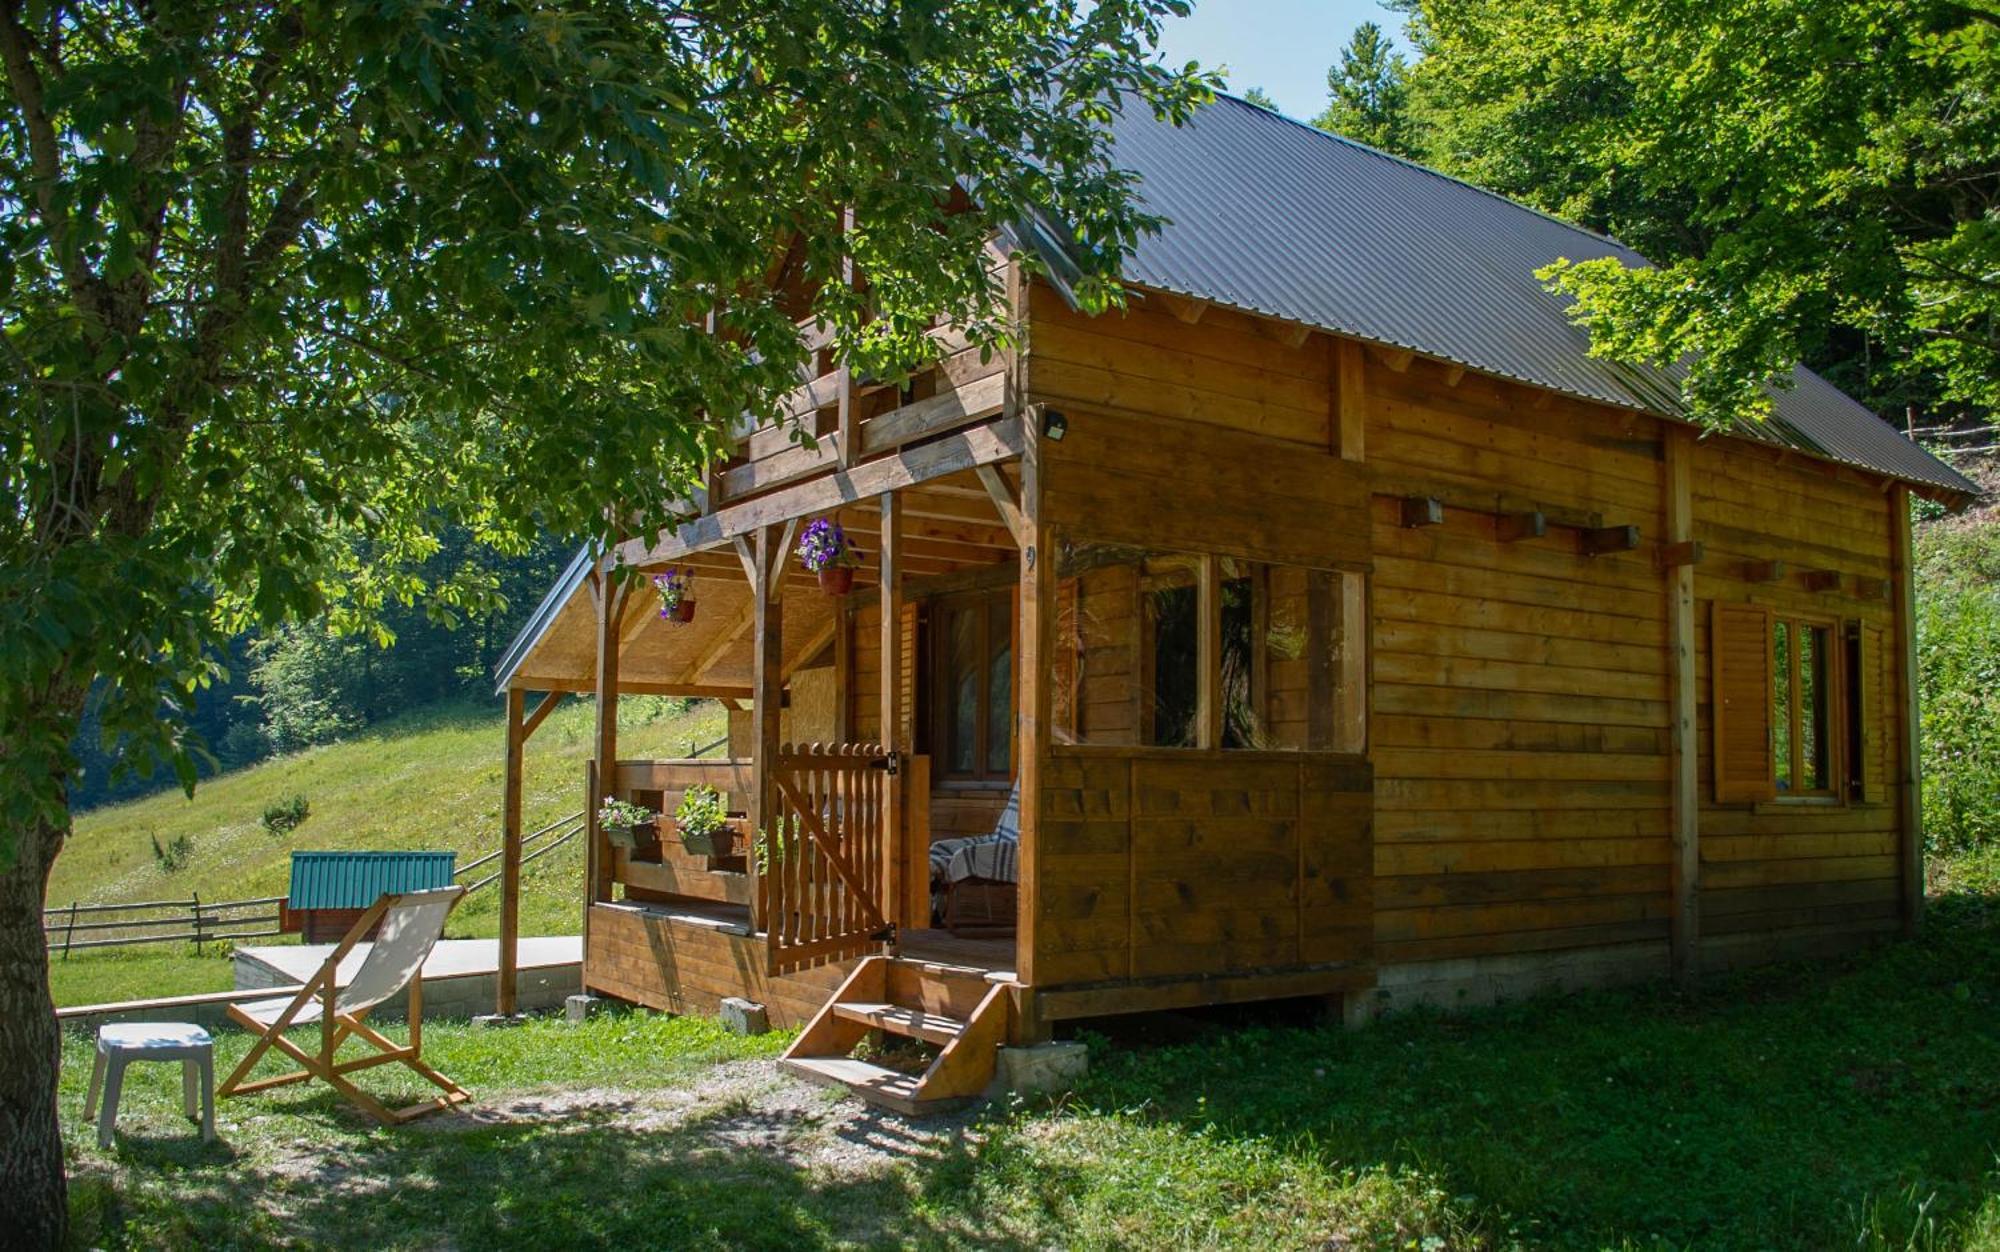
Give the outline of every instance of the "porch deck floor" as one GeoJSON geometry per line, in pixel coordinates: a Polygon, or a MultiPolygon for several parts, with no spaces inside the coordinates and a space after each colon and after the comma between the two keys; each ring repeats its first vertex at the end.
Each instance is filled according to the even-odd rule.
{"type": "MultiPolygon", "coordinates": [[[[1015,941],[1013,937],[964,937],[933,928],[901,931],[899,956],[937,965],[977,970],[991,979],[1013,981],[1015,965],[1015,941]]],[[[749,907],[709,901],[688,900],[674,903],[619,901],[619,906],[667,915],[679,920],[741,935],[751,935],[749,907]]]]}

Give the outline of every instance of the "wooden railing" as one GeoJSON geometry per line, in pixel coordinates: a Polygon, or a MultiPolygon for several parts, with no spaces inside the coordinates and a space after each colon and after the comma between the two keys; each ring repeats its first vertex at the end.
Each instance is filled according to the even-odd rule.
{"type": "Polygon", "coordinates": [[[45,909],[43,920],[48,949],[66,958],[71,951],[170,942],[194,943],[198,949],[205,943],[280,934],[278,908],[284,896],[202,903],[197,893],[185,900],[93,905],[73,903],[65,908],[45,909]]]}
{"type": "MultiPolygon", "coordinates": [[[[601,847],[607,890],[612,882],[624,885],[626,898],[651,902],[690,899],[745,906],[750,902],[748,879],[739,874],[716,874],[709,862],[682,850],[673,817],[686,790],[697,785],[713,787],[722,797],[726,811],[737,816],[747,812],[751,800],[752,768],[748,761],[712,758],[696,760],[627,760],[617,762],[605,793],[643,805],[660,813],[658,852],[640,855],[609,846],[601,847]]],[[[742,855],[748,855],[747,826],[739,816],[731,823],[744,835],[742,855]]]]}
{"type": "Polygon", "coordinates": [[[888,876],[890,791],[897,781],[880,744],[784,747],[774,765],[775,819],[763,834],[758,885],[759,911],[767,931],[769,972],[774,974],[862,954],[883,940],[887,926],[883,904],[888,876]]]}

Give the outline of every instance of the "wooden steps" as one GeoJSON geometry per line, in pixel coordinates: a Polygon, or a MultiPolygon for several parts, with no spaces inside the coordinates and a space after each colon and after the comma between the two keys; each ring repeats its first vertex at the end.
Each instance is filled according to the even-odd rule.
{"type": "Polygon", "coordinates": [[[865,958],[783,1056],[781,1066],[801,1078],[822,1085],[846,1087],[864,1100],[912,1116],[951,1108],[983,1093],[993,1079],[998,1049],[1007,1037],[1011,1004],[1005,984],[987,981],[982,971],[890,957],[865,958]],[[850,1056],[871,1031],[917,1040],[940,1048],[923,1073],[909,1074],[850,1056]]]}

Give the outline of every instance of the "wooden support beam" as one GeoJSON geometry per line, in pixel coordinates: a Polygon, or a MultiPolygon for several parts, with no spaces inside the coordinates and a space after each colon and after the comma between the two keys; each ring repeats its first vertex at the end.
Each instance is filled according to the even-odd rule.
{"type": "Polygon", "coordinates": [[[1665,444],[1665,507],[1668,547],[1662,550],[1692,549],[1693,560],[1662,560],[1668,609],[1672,748],[1671,758],[1672,910],[1670,921],[1670,970],[1677,985],[1691,988],[1699,979],[1700,913],[1700,825],[1694,560],[1699,560],[1699,544],[1693,541],[1692,438],[1687,429],[1668,429],[1665,444]]]}
{"type": "Polygon", "coordinates": [[[1537,510],[1521,513],[1503,514],[1496,521],[1496,535],[1500,543],[1516,542],[1527,539],[1544,537],[1547,532],[1548,521],[1545,513],[1537,510]]]}
{"type": "Polygon", "coordinates": [[[1902,910],[1905,934],[1914,935],[1921,929],[1925,894],[1921,793],[1920,716],[1915,634],[1916,606],[1909,488],[1899,484],[1891,495],[1889,512],[1891,529],[1890,544],[1894,591],[1892,597],[1900,688],[1896,791],[1900,830],[1902,910]]]}
{"type": "Polygon", "coordinates": [[[1019,548],[1026,545],[1025,524],[1016,495],[997,466],[989,464],[976,467],[976,473],[992,500],[998,514],[1019,548]]]}
{"type": "MultiPolygon", "coordinates": [[[[516,1012],[518,951],[520,874],[523,830],[524,746],[529,733],[525,718],[525,691],[511,688],[506,694],[506,714],[502,828],[501,899],[498,944],[498,963],[495,1013],[509,1017],[516,1012]]],[[[545,695],[537,711],[538,720],[562,698],[557,694],[545,695]]]]}
{"type": "Polygon", "coordinates": [[[1773,560],[1747,561],[1742,563],[1739,570],[1739,577],[1742,581],[1754,583],[1767,583],[1780,581],[1786,576],[1787,564],[1780,560],[1773,560]]]}
{"type": "Polygon", "coordinates": [[[1405,528],[1418,528],[1443,524],[1444,519],[1444,507],[1441,501],[1434,497],[1422,496],[1412,496],[1401,499],[1401,525],[1405,528]]]}
{"type": "Polygon", "coordinates": [[[836,742],[847,743],[853,740],[852,720],[853,636],[853,617],[848,603],[844,601],[835,605],[833,615],[835,630],[834,643],[835,663],[834,668],[835,736],[836,742]]]}
{"type": "Polygon", "coordinates": [[[1156,300],[1179,320],[1188,325],[1195,325],[1201,320],[1209,307],[1209,301],[1202,299],[1165,292],[1152,292],[1149,296],[1156,300]]]}
{"type": "Polygon", "coordinates": [[[1344,460],[1359,461],[1365,458],[1366,398],[1366,366],[1362,346],[1354,340],[1330,337],[1328,341],[1333,385],[1334,410],[1332,420],[1333,451],[1344,460]]]}
{"type": "Polygon", "coordinates": [[[1222,747],[1224,711],[1224,698],[1221,690],[1222,642],[1220,558],[1212,553],[1199,556],[1196,569],[1197,641],[1197,697],[1195,727],[1197,748],[1213,750],[1222,747]]]}
{"type": "Polygon", "coordinates": [[[826,623],[814,632],[782,667],[781,677],[787,680],[834,640],[837,632],[837,621],[842,616],[837,605],[835,611],[826,623]]]}
{"type": "MultiPolygon", "coordinates": [[[[1016,978],[1027,987],[1034,988],[1039,954],[1042,791],[1051,735],[1053,673],[1058,653],[1056,638],[1056,561],[1042,493],[1045,447],[1038,427],[1030,431],[1020,466],[1021,503],[1032,541],[1022,548],[1019,589],[1019,638],[1016,763],[1021,796],[1016,951],[1016,978]]],[[[1044,1032],[1032,992],[1024,1001],[1024,1017],[1010,1042],[1033,1041],[1044,1032]]]]}
{"type": "Polygon", "coordinates": [[[1640,542],[1640,529],[1635,525],[1596,527],[1582,530],[1578,534],[1579,551],[1582,555],[1592,557],[1614,552],[1637,550],[1640,542]]]}
{"type": "Polygon", "coordinates": [[[1811,592],[1822,592],[1839,590],[1842,580],[1841,574],[1835,570],[1821,569],[1814,569],[1805,572],[1803,581],[1806,589],[1811,592]]]}
{"type": "MultiPolygon", "coordinates": [[[[531,738],[535,732],[555,709],[559,705],[565,700],[570,693],[561,691],[551,691],[544,694],[532,713],[528,714],[523,724],[522,738],[523,742],[531,738]]],[[[518,689],[524,697],[525,689],[518,689]]]]}
{"type": "Polygon", "coordinates": [[[1302,324],[1287,324],[1280,329],[1279,340],[1292,349],[1302,348],[1314,333],[1313,326],[1302,324]]]}
{"type": "Polygon", "coordinates": [[[1415,354],[1411,350],[1375,346],[1370,350],[1385,367],[1396,373],[1406,373],[1415,360],[1415,354]]]}
{"type": "Polygon", "coordinates": [[[1444,378],[1447,387],[1454,388],[1458,387],[1465,377],[1467,370],[1465,366],[1453,364],[1446,367],[1444,378]]]}
{"type": "Polygon", "coordinates": [[[797,534],[800,518],[793,517],[785,522],[772,559],[772,565],[766,575],[769,593],[774,599],[783,595],[785,573],[792,555],[793,542],[797,534]]]}
{"type": "Polygon", "coordinates": [[[652,539],[634,539],[620,545],[617,556],[623,564],[652,567],[748,534],[763,526],[837,509],[856,499],[894,491],[991,462],[1007,460],[1020,455],[1024,437],[1020,418],[995,420],[908,449],[896,456],[866,462],[849,471],[834,472],[685,521],[673,532],[662,531],[652,539]]]}
{"type": "MultiPolygon", "coordinates": [[[[752,548],[750,579],[754,598],[753,647],[751,830],[775,833],[777,784],[783,690],[782,665],[783,601],[770,593],[769,572],[777,563],[780,532],[775,525],[758,529],[752,548]]],[[[764,929],[755,855],[746,858],[753,904],[752,930],[764,929]]]]}
{"type": "Polygon", "coordinates": [[[751,628],[755,619],[755,603],[748,603],[736,619],[718,635],[714,641],[683,671],[680,681],[689,684],[699,683],[731,648],[735,646],[751,628]]]}
{"type": "MultiPolygon", "coordinates": [[[[900,790],[906,781],[900,768],[908,745],[901,743],[903,655],[902,618],[901,529],[900,500],[891,491],[880,496],[879,611],[879,744],[898,769],[885,790],[884,825],[891,855],[886,856],[882,899],[892,910],[905,894],[906,853],[900,851],[907,843],[901,826],[905,808],[900,790]]],[[[892,914],[889,919],[899,925],[918,926],[919,918],[897,918],[892,914]]]]}
{"type": "Polygon", "coordinates": [[[596,903],[610,898],[611,884],[609,851],[595,813],[605,796],[606,782],[617,759],[617,715],[620,692],[618,633],[629,585],[600,573],[596,640],[594,749],[592,758],[597,782],[588,796],[586,865],[583,933],[586,952],[590,941],[590,915],[596,903]]]}
{"type": "Polygon", "coordinates": [[[738,535],[733,537],[733,545],[754,594],[762,585],[762,577],[758,567],[753,535],[738,535]]]}
{"type": "Polygon", "coordinates": [[[1657,553],[1657,563],[1661,569],[1669,569],[1700,564],[1704,557],[1704,545],[1700,540],[1682,539],[1661,546],[1657,553]]]}

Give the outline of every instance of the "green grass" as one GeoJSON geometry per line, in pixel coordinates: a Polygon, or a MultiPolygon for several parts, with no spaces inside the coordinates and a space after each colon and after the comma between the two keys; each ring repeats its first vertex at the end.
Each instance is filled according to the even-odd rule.
{"type": "MultiPolygon", "coordinates": [[[[232,900],[284,894],[292,849],[453,849],[462,866],[496,848],[499,836],[504,738],[500,713],[486,706],[448,705],[419,710],[349,740],[282,757],[203,782],[191,800],[176,790],[82,814],[54,867],[47,897],[49,906],[179,899],[232,900]],[[274,838],[260,824],[265,806],[301,793],[310,801],[310,816],[295,831],[274,838]],[[151,847],[183,835],[195,841],[191,863],[169,874],[158,865],[151,847]]],[[[58,1005],[124,999],[132,986],[157,996],[226,988],[227,963],[182,959],[171,949],[153,947],[74,955],[53,967],[58,1005]]],[[[572,699],[538,730],[525,752],[524,821],[528,832],[582,807],[582,774],[593,741],[590,702],[572,699]]],[[[701,702],[682,715],[671,715],[664,701],[640,697],[621,702],[621,756],[674,757],[723,737],[726,718],[719,703],[701,702]]],[[[582,844],[574,841],[524,870],[521,926],[524,935],[576,932],[582,844]]],[[[496,935],[500,900],[496,884],[468,898],[453,915],[451,937],[496,935]]]]}
{"type": "Polygon", "coordinates": [[[59,953],[50,956],[51,987],[56,1005],[104,1004],[129,1000],[229,990],[233,987],[233,967],[227,945],[206,945],[199,955],[189,943],[138,946],[73,954],[66,959],[59,953]]]}
{"type": "MultiPolygon", "coordinates": [[[[1283,1023],[1269,1011],[1178,1020],[1170,1043],[1094,1039],[1091,1077],[1064,1101],[990,1108],[961,1133],[914,1142],[894,1119],[836,1120],[837,1105],[808,1103],[784,1113],[737,1096],[700,1096],[717,1062],[768,1056],[783,1040],[735,1040],[706,1022],[631,1013],[571,1029],[552,1022],[487,1034],[454,1025],[426,1031],[433,1060],[493,1104],[580,1086],[599,1088],[597,1103],[577,1115],[387,1132],[367,1127],[323,1092],[294,1089],[225,1103],[225,1144],[202,1148],[172,1115],[175,1083],[164,1069],[134,1095],[133,1137],[100,1154],[78,1117],[88,1043],[68,1041],[62,1103],[74,1162],[79,1243],[105,1247],[347,1246],[998,1247],[1601,1248],[2000,1250],[2000,898],[1967,894],[1939,901],[1925,936],[1830,967],[1786,966],[1712,984],[1697,1003],[1658,987],[1536,1001],[1452,1019],[1409,1017],[1360,1032],[1283,1023]],[[905,1147],[893,1166],[831,1171],[802,1150],[814,1137],[905,1147]],[[674,1097],[691,1111],[662,1122],[658,1102],[674,1097]]],[[[241,1037],[223,1037],[223,1059],[241,1054],[241,1037]]]]}

